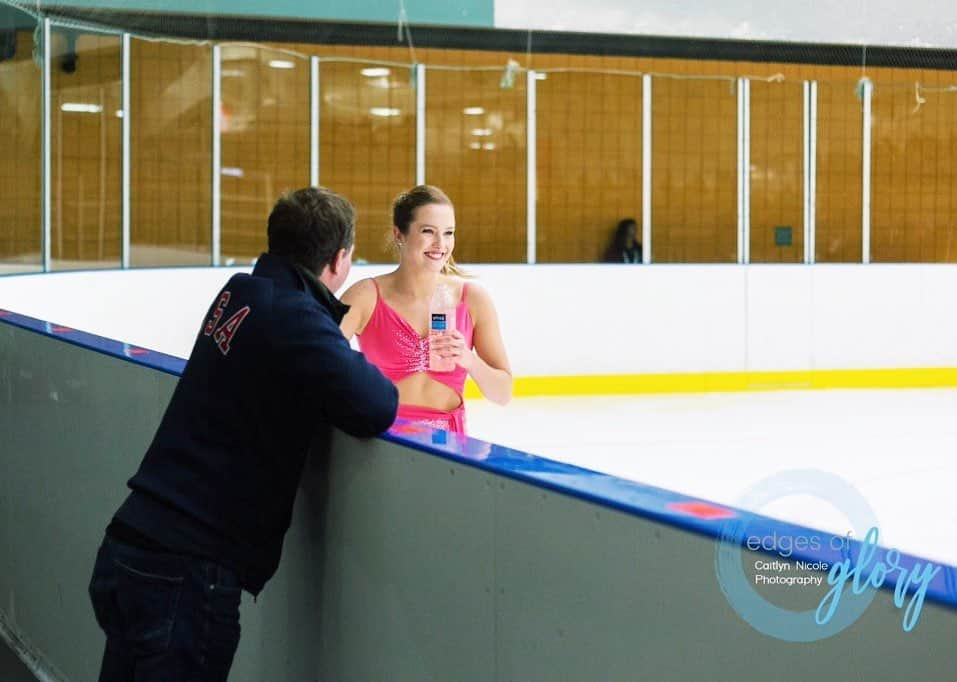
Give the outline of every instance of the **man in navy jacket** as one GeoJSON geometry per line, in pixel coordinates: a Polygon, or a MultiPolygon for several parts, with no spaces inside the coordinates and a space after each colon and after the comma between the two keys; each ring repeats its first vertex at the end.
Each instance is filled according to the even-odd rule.
{"type": "Polygon", "coordinates": [[[391,426],[397,411],[397,388],[345,341],[338,326],[348,308],[332,295],[344,282],[350,269],[354,240],[354,208],[344,198],[324,188],[308,188],[281,197],[268,219],[269,253],[261,255],[251,275],[235,274],[215,298],[199,330],[193,350],[159,428],[135,476],[128,482],[132,492],[113,517],[96,560],[90,591],[97,620],[108,636],[100,681],[226,680],[239,639],[239,604],[242,589],[256,596],[277,569],[307,451],[325,456],[333,426],[360,438],[376,436],[391,426]]]}

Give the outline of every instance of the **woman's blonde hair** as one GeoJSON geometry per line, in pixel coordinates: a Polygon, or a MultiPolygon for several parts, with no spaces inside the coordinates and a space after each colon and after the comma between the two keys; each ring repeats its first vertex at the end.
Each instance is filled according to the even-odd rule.
{"type": "MultiPolygon", "coordinates": [[[[429,185],[418,185],[405,192],[401,193],[395,200],[393,204],[393,223],[403,235],[408,235],[410,226],[414,219],[416,210],[423,206],[431,204],[441,204],[453,206],[451,199],[440,188],[429,185]]],[[[443,267],[442,274],[463,277],[469,277],[455,262],[451,254],[443,267]]]]}

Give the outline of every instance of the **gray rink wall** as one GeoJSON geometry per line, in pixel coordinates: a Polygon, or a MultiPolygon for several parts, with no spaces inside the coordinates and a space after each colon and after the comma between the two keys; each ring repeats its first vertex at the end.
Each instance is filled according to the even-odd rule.
{"type": "MultiPolygon", "coordinates": [[[[234,682],[484,682],[686,680],[951,680],[957,666],[956,611],[928,601],[916,631],[904,633],[890,592],[882,590],[860,621],[830,640],[796,645],[759,634],[737,616],[720,591],[714,570],[714,540],[385,440],[362,442],[338,434],[330,460],[309,462],[279,571],[255,604],[244,594],[242,613],[243,636],[230,680],[234,682]]],[[[126,494],[125,483],[138,464],[176,383],[173,376],[0,322],[0,629],[48,680],[95,681],[104,640],[95,623],[86,590],[94,555],[109,517],[126,494]]]]}

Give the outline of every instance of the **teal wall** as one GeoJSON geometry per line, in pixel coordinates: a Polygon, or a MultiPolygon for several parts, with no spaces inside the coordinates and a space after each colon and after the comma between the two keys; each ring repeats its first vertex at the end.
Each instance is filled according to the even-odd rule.
{"type": "Polygon", "coordinates": [[[28,30],[32,30],[36,25],[34,18],[29,14],[7,5],[2,4],[2,0],[0,0],[0,30],[8,29],[28,30]]]}
{"type": "MultiPolygon", "coordinates": [[[[398,20],[399,0],[352,0],[348,2],[333,0],[304,1],[300,0],[56,0],[45,0],[42,5],[63,5],[132,11],[139,10],[158,11],[174,13],[319,19],[367,22],[394,22],[398,20]]],[[[494,20],[494,0],[456,0],[450,3],[439,0],[404,0],[409,22],[413,24],[492,27],[494,20]]]]}

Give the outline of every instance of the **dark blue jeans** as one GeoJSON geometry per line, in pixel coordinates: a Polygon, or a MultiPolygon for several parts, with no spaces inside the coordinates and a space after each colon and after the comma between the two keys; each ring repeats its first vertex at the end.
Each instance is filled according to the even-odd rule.
{"type": "Polygon", "coordinates": [[[176,554],[156,552],[132,546],[107,536],[99,549],[89,590],[97,621],[108,636],[99,681],[108,682],[225,682],[240,638],[239,610],[241,589],[236,573],[210,561],[176,554]]]}

